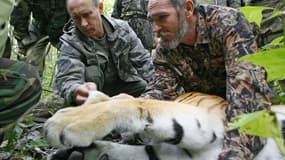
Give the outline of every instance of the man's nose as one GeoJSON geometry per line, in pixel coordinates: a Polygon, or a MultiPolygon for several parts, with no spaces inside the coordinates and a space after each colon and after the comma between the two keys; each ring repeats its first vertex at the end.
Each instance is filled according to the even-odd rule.
{"type": "Polygon", "coordinates": [[[86,27],[88,25],[88,21],[86,19],[82,18],[81,21],[81,26],[86,27]]]}
{"type": "Polygon", "coordinates": [[[161,26],[154,22],[153,23],[153,32],[157,32],[156,33],[160,31],[161,30],[161,26]]]}

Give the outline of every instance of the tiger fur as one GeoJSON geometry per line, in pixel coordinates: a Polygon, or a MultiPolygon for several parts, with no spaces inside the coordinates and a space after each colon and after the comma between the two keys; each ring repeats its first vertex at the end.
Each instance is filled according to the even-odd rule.
{"type": "MultiPolygon", "coordinates": [[[[174,101],[163,101],[137,98],[133,99],[116,99],[112,100],[107,96],[100,92],[92,92],[86,103],[79,107],[62,109],[54,115],[44,125],[46,139],[51,145],[62,148],[79,149],[84,150],[84,160],[96,159],[121,160],[145,160],[149,159],[154,160],[158,159],[167,160],[206,160],[216,160],[222,149],[224,126],[226,101],[218,96],[209,95],[196,92],[185,94],[179,97],[174,101]],[[139,134],[149,140],[146,145],[129,145],[101,140],[113,131],[121,133],[126,133],[139,134]]],[[[277,160],[282,158],[275,143],[270,139],[262,151],[256,156],[255,160],[272,159],[277,160]]],[[[279,110],[285,111],[282,107],[275,107],[279,110]]]]}

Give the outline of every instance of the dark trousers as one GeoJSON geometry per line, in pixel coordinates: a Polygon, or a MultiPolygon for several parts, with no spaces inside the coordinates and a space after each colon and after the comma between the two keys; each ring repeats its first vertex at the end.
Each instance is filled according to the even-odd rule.
{"type": "Polygon", "coordinates": [[[125,82],[121,80],[120,80],[115,83],[111,85],[104,85],[103,89],[101,90],[105,93],[110,96],[113,96],[121,93],[125,93],[133,96],[136,97],[140,96],[144,91],[147,84],[146,82],[142,80],[142,81],[129,82],[125,82]]]}

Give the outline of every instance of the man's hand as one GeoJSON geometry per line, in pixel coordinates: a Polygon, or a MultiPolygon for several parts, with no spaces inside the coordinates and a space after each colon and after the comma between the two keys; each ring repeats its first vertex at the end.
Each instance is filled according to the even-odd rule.
{"type": "Polygon", "coordinates": [[[19,48],[18,53],[19,53],[24,56],[26,56],[26,49],[24,48],[19,48]]]}
{"type": "Polygon", "coordinates": [[[89,91],[93,90],[97,90],[97,87],[95,83],[91,82],[86,82],[88,83],[85,83],[76,88],[74,93],[75,95],[75,101],[77,105],[80,105],[84,103],[89,95],[89,91]]]}

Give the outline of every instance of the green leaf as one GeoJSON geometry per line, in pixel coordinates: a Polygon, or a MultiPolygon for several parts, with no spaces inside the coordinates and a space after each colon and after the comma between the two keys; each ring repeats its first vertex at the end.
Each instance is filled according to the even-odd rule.
{"type": "Polygon", "coordinates": [[[263,16],[262,13],[263,10],[267,10],[267,9],[271,10],[275,10],[275,9],[270,7],[256,6],[244,6],[246,7],[241,7],[239,8],[240,12],[241,12],[245,15],[246,19],[250,22],[254,22],[260,27],[263,16]]]}
{"type": "Polygon", "coordinates": [[[229,122],[229,126],[228,130],[231,130],[239,128],[239,131],[250,134],[251,135],[266,137],[271,138],[278,136],[279,136],[280,132],[275,115],[275,113],[270,111],[264,110],[260,111],[242,115],[234,118],[230,124],[229,122]]]}
{"type": "Polygon", "coordinates": [[[280,15],[284,15],[284,12],[282,12],[276,9],[275,8],[273,14],[264,20],[262,21],[264,22],[268,21],[280,15]]]}
{"type": "Polygon", "coordinates": [[[41,148],[45,148],[49,147],[49,146],[45,140],[40,137],[38,137],[34,139],[31,141],[32,148],[41,147],[41,148]]]}
{"type": "Polygon", "coordinates": [[[267,50],[271,49],[284,47],[284,37],[282,36],[280,36],[274,39],[269,43],[261,47],[263,50],[267,50]]]}
{"type": "Polygon", "coordinates": [[[284,40],[284,38],[285,37],[282,36],[278,37],[272,40],[270,44],[274,45],[278,45],[276,46],[281,45],[282,45],[284,40]]]}
{"type": "Polygon", "coordinates": [[[240,127],[245,125],[258,117],[263,114],[265,113],[262,113],[266,111],[264,110],[262,111],[255,112],[247,114],[246,114],[239,116],[238,116],[232,119],[228,126],[227,130],[229,131],[231,130],[238,129],[240,127]]]}
{"type": "Polygon", "coordinates": [[[265,51],[260,51],[255,54],[246,55],[246,56],[240,58],[240,60],[244,61],[248,61],[253,63],[259,65],[263,66],[267,72],[267,79],[268,81],[277,80],[281,80],[285,78],[285,72],[284,68],[285,60],[285,48],[276,48],[278,49],[273,49],[265,51]]]}
{"type": "Polygon", "coordinates": [[[284,104],[285,102],[285,96],[283,95],[277,95],[279,96],[275,96],[272,100],[271,99],[272,103],[277,104],[284,104]]]}
{"type": "Polygon", "coordinates": [[[275,112],[267,110],[261,110],[263,111],[259,111],[247,114],[242,115],[234,118],[229,124],[228,131],[235,129],[238,129],[240,133],[241,132],[251,135],[265,137],[274,139],[276,143],[283,155],[285,155],[284,140],[283,141],[281,130],[279,126],[277,121],[275,112]]]}

